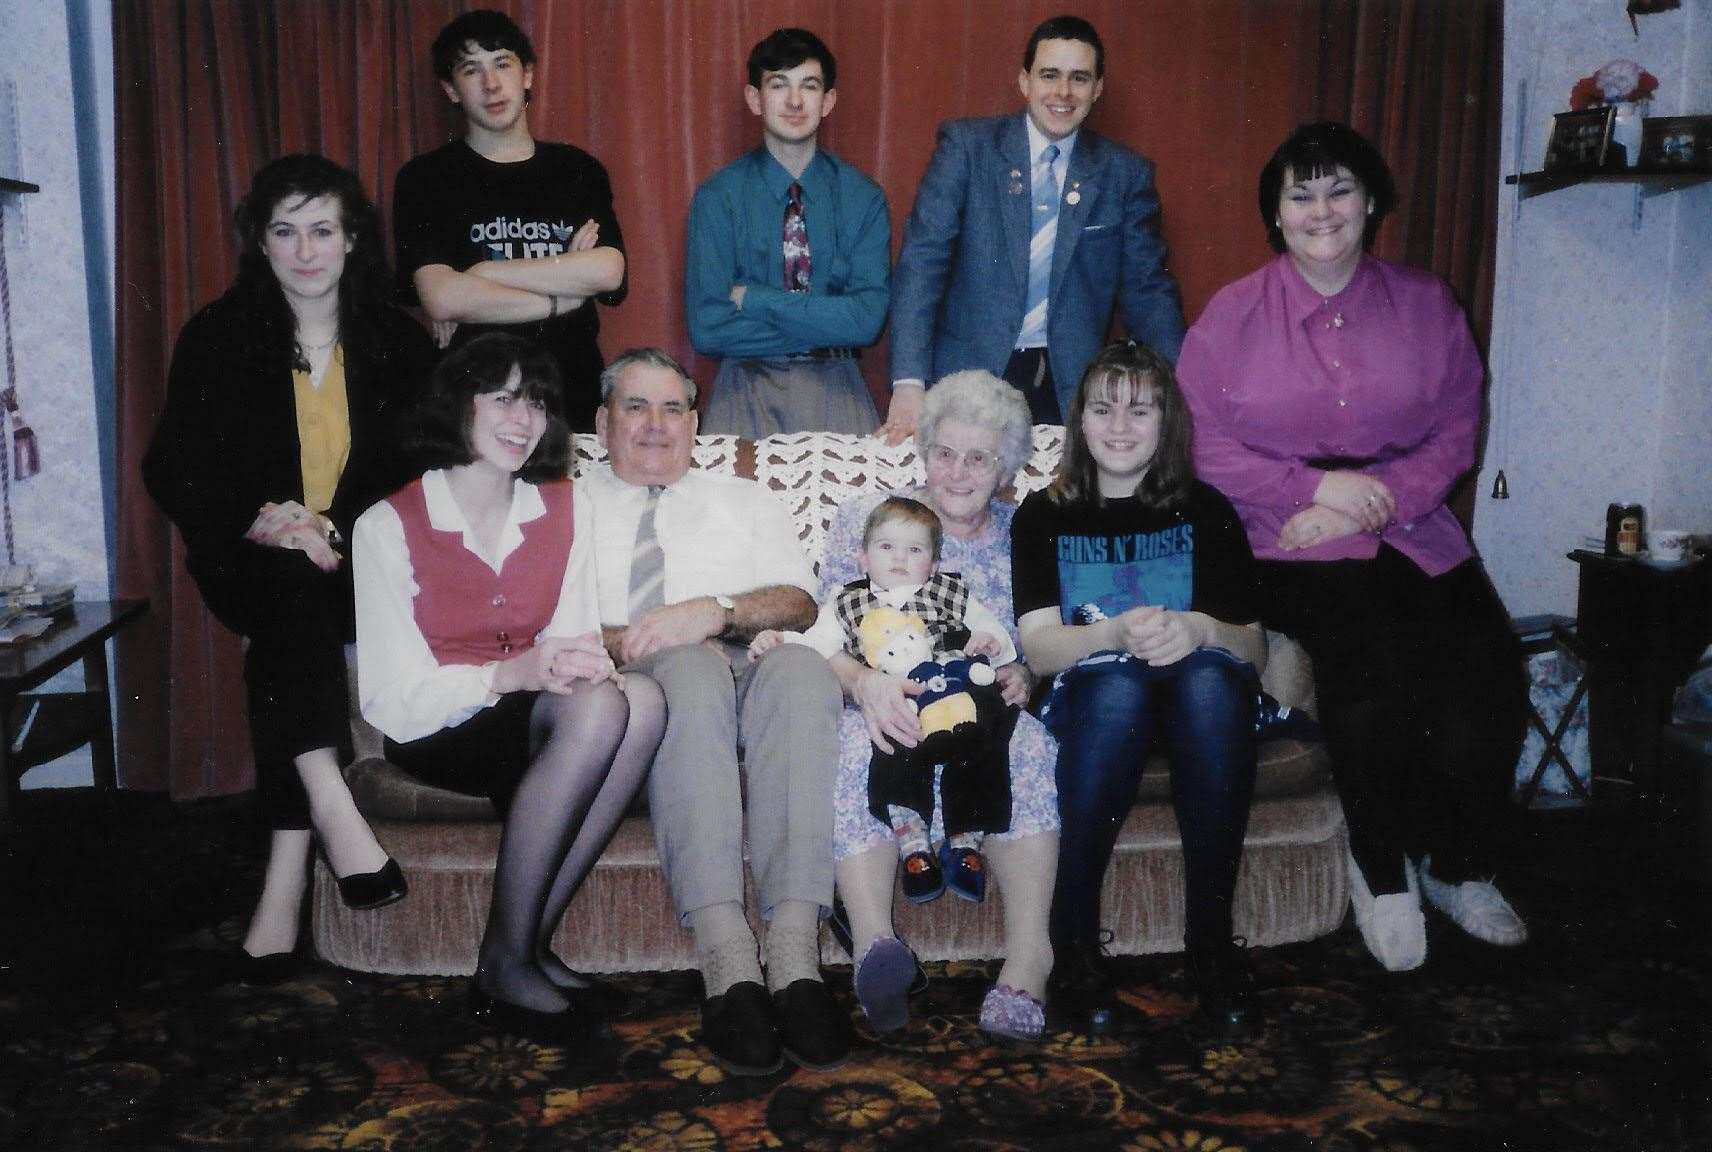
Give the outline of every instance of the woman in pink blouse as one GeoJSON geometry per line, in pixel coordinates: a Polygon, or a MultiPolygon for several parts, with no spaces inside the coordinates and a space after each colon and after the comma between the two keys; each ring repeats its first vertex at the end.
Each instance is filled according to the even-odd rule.
{"type": "Polygon", "coordinates": [[[1507,616],[1445,497],[1474,462],[1484,372],[1460,307],[1436,275],[1375,259],[1366,251],[1393,199],[1392,177],[1376,148],[1346,125],[1324,121],[1299,128],[1278,148],[1261,173],[1258,201],[1276,259],[1217,293],[1188,334],[1177,367],[1194,416],[1196,472],[1224,492],[1237,507],[1262,570],[1266,623],[1300,640],[1314,661],[1322,721],[1349,828],[1352,911],[1370,951],[1390,971],[1417,968],[1427,955],[1421,897],[1475,938],[1510,947],[1526,940],[1525,924],[1492,883],[1492,851],[1507,810],[1507,791],[1525,728],[1526,684],[1507,616]]]}

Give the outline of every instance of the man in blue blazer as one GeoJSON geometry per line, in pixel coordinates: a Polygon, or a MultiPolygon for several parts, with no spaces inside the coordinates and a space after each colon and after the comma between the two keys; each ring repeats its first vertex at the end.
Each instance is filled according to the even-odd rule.
{"type": "Polygon", "coordinates": [[[891,356],[892,400],[883,434],[894,444],[913,432],[926,385],[950,372],[977,367],[1001,375],[1024,392],[1037,422],[1061,423],[1086,365],[1102,346],[1115,305],[1130,335],[1175,360],[1184,332],[1178,289],[1167,266],[1151,163],[1136,153],[1082,127],[1103,88],[1104,49],[1096,29],[1081,17],[1060,16],[1040,24],[1028,41],[1017,83],[1026,103],[1025,114],[945,122],[914,204],[893,278],[891,356]]]}

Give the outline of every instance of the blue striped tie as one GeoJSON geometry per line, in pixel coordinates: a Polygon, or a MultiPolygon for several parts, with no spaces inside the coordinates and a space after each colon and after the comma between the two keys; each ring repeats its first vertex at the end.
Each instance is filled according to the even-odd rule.
{"type": "Polygon", "coordinates": [[[1048,144],[1042,153],[1033,178],[1031,196],[1033,227],[1029,259],[1029,269],[1024,318],[1018,341],[1018,347],[1037,347],[1047,343],[1047,308],[1053,254],[1059,211],[1059,186],[1053,165],[1060,153],[1057,144],[1048,144]]]}

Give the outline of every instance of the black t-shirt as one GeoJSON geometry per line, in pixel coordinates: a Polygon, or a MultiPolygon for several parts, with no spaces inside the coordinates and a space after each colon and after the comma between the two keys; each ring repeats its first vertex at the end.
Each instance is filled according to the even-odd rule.
{"type": "Polygon", "coordinates": [[[1043,490],[1029,495],[1016,512],[1012,528],[1013,605],[1018,618],[1041,608],[1056,607],[1064,624],[1082,624],[1115,616],[1136,605],[1156,605],[1179,611],[1197,611],[1231,624],[1247,624],[1259,618],[1256,568],[1244,529],[1228,500],[1210,486],[1195,480],[1183,501],[1173,510],[1147,508],[1136,498],[1056,504],[1043,490]]]}
{"type": "MultiPolygon", "coordinates": [[[[599,244],[623,251],[623,240],[613,208],[610,184],[603,166],[587,153],[570,145],[538,141],[529,160],[501,163],[487,160],[460,139],[408,161],[396,178],[392,215],[401,299],[408,304],[417,303],[412,274],[421,267],[440,263],[462,272],[484,260],[549,257],[567,250],[575,229],[592,217],[599,225],[599,244]]],[[[588,431],[598,399],[598,376],[604,364],[597,343],[599,320],[592,299],[576,310],[554,319],[513,325],[460,324],[453,341],[454,348],[484,331],[505,330],[539,340],[555,354],[566,377],[566,409],[574,428],[588,431]]],[[[627,278],[618,290],[595,297],[603,304],[617,305],[627,293],[627,278]]]]}

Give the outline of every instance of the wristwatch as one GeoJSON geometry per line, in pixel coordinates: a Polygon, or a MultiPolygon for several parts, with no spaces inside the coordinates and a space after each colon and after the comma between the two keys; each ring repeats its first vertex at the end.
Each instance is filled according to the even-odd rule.
{"type": "Polygon", "coordinates": [[[735,602],[731,596],[721,594],[714,597],[715,602],[724,611],[724,624],[720,634],[722,636],[730,634],[736,625],[735,602]]]}

